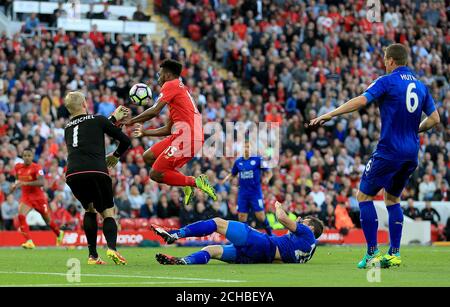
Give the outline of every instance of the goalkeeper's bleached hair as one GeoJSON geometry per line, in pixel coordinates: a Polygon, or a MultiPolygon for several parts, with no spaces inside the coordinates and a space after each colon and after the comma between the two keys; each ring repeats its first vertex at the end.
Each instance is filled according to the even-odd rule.
{"type": "Polygon", "coordinates": [[[70,92],[65,96],[64,103],[65,106],[71,115],[72,114],[79,112],[83,107],[85,101],[85,97],[84,94],[78,91],[72,91],[74,92],[70,92]]]}

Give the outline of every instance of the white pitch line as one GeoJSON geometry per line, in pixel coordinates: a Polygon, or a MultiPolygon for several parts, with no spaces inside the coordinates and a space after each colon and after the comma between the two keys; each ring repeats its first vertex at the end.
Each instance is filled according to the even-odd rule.
{"type": "MultiPolygon", "coordinates": [[[[60,286],[64,287],[83,286],[95,286],[118,285],[143,285],[176,284],[180,282],[170,281],[162,281],[160,282],[123,282],[101,283],[75,283],[77,282],[62,284],[64,283],[56,284],[20,284],[4,285],[0,285],[0,289],[2,287],[56,287],[60,286]]],[[[198,281],[184,281],[183,284],[189,284],[198,283],[198,281]]]]}
{"type": "MultiPolygon", "coordinates": [[[[158,276],[153,276],[131,275],[118,275],[96,274],[80,274],[80,277],[102,277],[125,278],[131,278],[154,279],[160,279],[175,280],[194,281],[217,282],[232,283],[247,282],[242,280],[232,280],[216,279],[198,278],[180,277],[158,276]]],[[[36,275],[47,275],[62,276],[66,276],[66,273],[44,272],[20,272],[0,271],[0,274],[10,274],[15,275],[13,274],[36,275]]]]}

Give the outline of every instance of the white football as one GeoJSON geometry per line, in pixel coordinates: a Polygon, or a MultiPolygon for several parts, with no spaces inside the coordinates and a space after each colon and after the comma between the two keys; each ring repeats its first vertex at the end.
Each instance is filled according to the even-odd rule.
{"type": "Polygon", "coordinates": [[[131,102],[137,105],[147,105],[148,101],[152,98],[152,92],[151,90],[146,84],[142,83],[137,83],[132,86],[129,92],[129,95],[131,102]]]}

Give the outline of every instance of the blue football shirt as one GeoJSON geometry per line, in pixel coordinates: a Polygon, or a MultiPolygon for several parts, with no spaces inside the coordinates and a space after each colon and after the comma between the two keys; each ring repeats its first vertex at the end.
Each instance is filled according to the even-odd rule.
{"type": "Polygon", "coordinates": [[[383,76],[375,80],[367,89],[363,94],[367,99],[369,103],[377,100],[379,104],[381,119],[382,123],[380,139],[375,154],[385,159],[401,161],[415,161],[418,159],[419,143],[419,137],[418,132],[423,111],[428,116],[436,110],[433,99],[425,85],[416,78],[409,68],[405,66],[402,66],[397,68],[389,74],[383,76]]]}
{"type": "Polygon", "coordinates": [[[269,170],[263,165],[263,159],[260,157],[249,157],[247,160],[242,157],[236,160],[233,166],[232,171],[232,175],[235,176],[239,173],[239,194],[244,195],[255,195],[255,197],[259,197],[262,195],[261,180],[261,171],[265,171],[269,170]]]}
{"type": "Polygon", "coordinates": [[[297,223],[297,228],[295,232],[290,232],[287,234],[279,237],[275,236],[271,236],[270,239],[278,247],[283,263],[304,263],[310,260],[314,253],[316,246],[317,241],[316,240],[313,233],[310,228],[303,224],[297,223]]]}

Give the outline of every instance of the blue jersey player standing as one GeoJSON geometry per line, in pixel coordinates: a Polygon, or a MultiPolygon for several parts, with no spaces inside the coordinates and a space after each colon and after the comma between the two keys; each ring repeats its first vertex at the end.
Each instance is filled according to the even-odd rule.
{"type": "Polygon", "coordinates": [[[399,251],[403,224],[403,214],[400,205],[400,196],[410,177],[418,165],[419,133],[429,130],[440,122],[439,115],[435,107],[433,99],[425,85],[418,80],[407,66],[408,54],[406,47],[401,44],[392,44],[385,49],[384,62],[387,74],[375,80],[361,96],[354,98],[332,111],[310,121],[311,126],[320,125],[339,115],[353,112],[373,102],[378,100],[382,124],[381,133],[378,145],[367,164],[361,180],[357,198],[359,203],[361,224],[367,243],[368,249],[366,255],[358,264],[358,268],[366,268],[371,261],[380,261],[381,267],[399,266],[401,262],[399,251]],[[373,197],[384,188],[384,200],[388,210],[389,218],[390,247],[387,254],[381,255],[377,247],[377,236],[378,222],[377,215],[373,202],[373,197]],[[422,113],[426,113],[426,118],[422,121],[422,113]]]}
{"type": "Polygon", "coordinates": [[[197,252],[182,258],[161,254],[156,254],[156,259],[160,264],[178,265],[207,264],[211,258],[230,263],[242,264],[265,263],[305,263],[311,259],[317,246],[317,240],[323,232],[323,224],[319,219],[309,216],[302,221],[300,217],[295,221],[291,220],[283,209],[282,204],[277,202],[275,206],[277,219],[282,224],[289,230],[288,234],[280,236],[270,236],[253,229],[245,223],[234,221],[229,221],[219,218],[196,222],[174,231],[167,231],[157,226],[151,226],[152,230],[170,244],[181,238],[192,237],[201,237],[216,232],[224,235],[231,244],[227,245],[210,245],[197,252]]]}
{"type": "Polygon", "coordinates": [[[246,140],[244,150],[244,156],[237,159],[234,164],[231,173],[222,181],[225,182],[232,176],[234,177],[239,175],[239,187],[237,203],[238,218],[240,222],[246,223],[248,218],[248,214],[250,210],[253,210],[258,221],[263,222],[264,227],[269,235],[272,235],[272,231],[265,214],[263,197],[261,183],[261,172],[265,172],[269,174],[262,179],[267,183],[271,177],[271,173],[268,168],[265,167],[262,157],[256,156],[250,156],[250,142],[246,140]]]}

